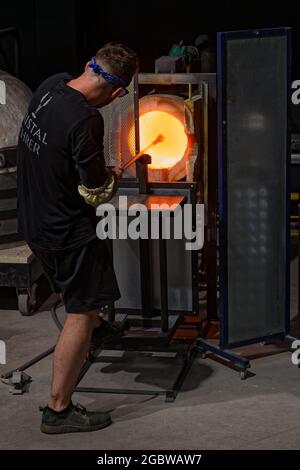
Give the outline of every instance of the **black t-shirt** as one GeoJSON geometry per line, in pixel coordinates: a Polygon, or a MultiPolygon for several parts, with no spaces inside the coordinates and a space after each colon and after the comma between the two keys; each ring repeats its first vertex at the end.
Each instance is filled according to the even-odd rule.
{"type": "Polygon", "coordinates": [[[70,250],[86,243],[96,236],[95,228],[96,222],[95,209],[87,204],[78,192],[77,186],[81,183],[90,189],[101,186],[105,180],[105,162],[103,152],[103,136],[104,130],[103,119],[97,109],[89,105],[85,99],[84,95],[68,86],[67,82],[73,78],[67,74],[58,74],[44,81],[37,90],[32,99],[27,113],[23,121],[19,136],[17,169],[18,179],[18,214],[19,232],[33,249],[52,251],[70,250]]]}

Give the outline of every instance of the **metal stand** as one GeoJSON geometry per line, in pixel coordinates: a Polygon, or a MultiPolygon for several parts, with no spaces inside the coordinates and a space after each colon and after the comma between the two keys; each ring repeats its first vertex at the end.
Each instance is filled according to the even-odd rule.
{"type": "MultiPolygon", "coordinates": [[[[119,394],[134,395],[152,395],[154,396],[165,395],[165,402],[174,402],[188,373],[197,354],[197,349],[194,344],[188,348],[188,350],[182,355],[183,359],[183,362],[179,372],[172,386],[165,390],[156,390],[142,389],[138,390],[132,389],[124,389],[92,387],[77,387],[86,374],[91,366],[95,363],[101,362],[98,358],[99,351],[92,354],[90,354],[83,367],[80,374],[74,392],[97,393],[119,394]]],[[[152,351],[153,353],[157,353],[157,351],[152,351]]],[[[167,352],[175,352],[170,350],[167,352]]]]}
{"type": "MultiPolygon", "coordinates": [[[[223,349],[222,347],[202,338],[197,338],[197,347],[201,354],[204,359],[206,356],[206,352],[208,351],[219,357],[223,358],[231,363],[235,369],[239,371],[241,376],[241,379],[245,379],[247,376],[247,369],[251,367],[249,360],[227,349],[223,349]]],[[[300,234],[298,240],[298,336],[300,339],[300,234]]],[[[290,335],[275,335],[268,340],[271,341],[276,339],[286,343],[289,347],[297,338],[290,335]]],[[[287,319],[286,327],[286,331],[289,331],[289,322],[287,319]]],[[[300,224],[300,205],[298,205],[299,221],[300,224]]]]}
{"type": "Polygon", "coordinates": [[[228,350],[223,349],[219,346],[215,345],[208,341],[202,338],[197,338],[197,348],[201,353],[201,358],[206,358],[206,353],[207,351],[211,352],[216,355],[221,357],[228,361],[233,365],[236,370],[240,372],[240,376],[242,380],[246,379],[247,375],[247,369],[251,367],[249,359],[243,357],[228,350]]]}
{"type": "MultiPolygon", "coordinates": [[[[220,346],[213,344],[209,341],[202,338],[197,338],[197,347],[201,354],[201,358],[206,358],[206,352],[210,352],[217,356],[221,357],[227,361],[232,365],[234,369],[240,372],[240,376],[242,380],[247,379],[247,371],[251,366],[249,359],[246,358],[227,349],[224,349],[220,346]]],[[[282,336],[274,335],[274,337],[269,340],[276,339],[285,342],[289,346],[297,339],[289,335],[282,336]]]]}
{"type": "MultiPolygon", "coordinates": [[[[93,387],[77,387],[90,368],[92,364],[100,362],[98,358],[101,349],[89,354],[80,372],[74,391],[78,392],[95,393],[121,394],[144,395],[165,395],[165,402],[173,402],[176,398],[197,354],[197,349],[195,344],[189,344],[186,350],[180,352],[183,358],[183,362],[179,372],[172,386],[165,390],[150,390],[116,389],[93,387]]],[[[32,380],[30,376],[24,373],[24,371],[40,361],[54,352],[55,345],[20,366],[5,373],[0,377],[3,383],[11,385],[11,392],[15,394],[21,394],[28,390],[28,385],[32,380]]],[[[60,301],[52,306],[51,311],[52,318],[58,329],[61,331],[63,327],[57,315],[56,310],[60,303],[60,301]]],[[[159,351],[151,351],[151,353],[167,352],[180,353],[174,349],[170,349],[166,348],[159,351]]],[[[115,350],[116,348],[110,348],[108,344],[105,349],[111,349],[115,350]]]]}
{"type": "MultiPolygon", "coordinates": [[[[160,211],[159,216],[159,263],[160,285],[160,318],[154,318],[158,315],[153,310],[153,287],[152,283],[153,273],[151,255],[151,238],[146,240],[140,239],[140,267],[142,315],[133,315],[127,317],[133,331],[133,335],[129,334],[120,339],[118,347],[109,345],[107,349],[117,349],[127,351],[154,353],[165,352],[179,352],[170,349],[169,344],[174,332],[179,324],[181,315],[169,315],[168,296],[167,253],[166,240],[163,236],[163,217],[160,211]],[[140,327],[143,333],[138,329],[134,335],[134,326],[140,327]]],[[[196,344],[188,346],[182,354],[183,363],[173,385],[168,390],[140,390],[91,387],[82,387],[78,386],[92,364],[100,362],[98,358],[99,351],[89,355],[80,373],[75,390],[76,392],[151,395],[165,395],[166,401],[170,402],[174,401],[197,353],[196,344]]],[[[151,210],[151,197],[156,199],[156,203],[160,201],[161,196],[152,195],[149,189],[147,164],[151,162],[149,155],[142,155],[136,162],[137,173],[139,182],[139,194],[132,197],[132,203],[143,202],[148,208],[148,216],[151,210]]],[[[162,197],[165,204],[168,199],[182,205],[186,197],[170,195],[162,197]]],[[[115,319],[115,310],[113,304],[108,311],[109,319],[115,319]]],[[[110,203],[115,206],[118,215],[120,212],[116,196],[110,203]]],[[[110,254],[113,260],[113,248],[110,240],[110,254]]],[[[128,198],[130,206],[130,195],[128,198]]]]}

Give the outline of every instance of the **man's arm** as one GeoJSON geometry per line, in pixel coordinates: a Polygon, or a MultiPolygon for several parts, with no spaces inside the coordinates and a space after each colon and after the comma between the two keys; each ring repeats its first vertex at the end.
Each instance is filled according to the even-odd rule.
{"type": "Polygon", "coordinates": [[[93,116],[77,124],[71,134],[71,146],[72,156],[75,162],[76,168],[79,174],[80,184],[78,188],[79,193],[85,200],[89,204],[95,207],[104,202],[107,202],[115,194],[117,187],[117,177],[113,171],[108,171],[105,167],[105,162],[103,150],[103,142],[104,128],[102,115],[97,116],[93,116]]]}

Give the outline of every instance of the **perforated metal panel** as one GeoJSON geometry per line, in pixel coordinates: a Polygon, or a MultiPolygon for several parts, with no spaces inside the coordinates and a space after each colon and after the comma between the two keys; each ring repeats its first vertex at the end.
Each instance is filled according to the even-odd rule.
{"type": "MultiPolygon", "coordinates": [[[[129,92],[125,97],[118,98],[108,105],[100,109],[100,112],[104,119],[104,154],[107,167],[108,166],[120,165],[130,159],[135,153],[136,146],[134,122],[135,109],[134,94],[134,79],[128,87],[129,92]]],[[[135,165],[131,165],[130,172],[124,172],[123,177],[130,176],[135,176],[135,165]]]]}
{"type": "Polygon", "coordinates": [[[278,29],[230,33],[220,33],[218,38],[219,56],[218,70],[219,90],[219,190],[221,262],[221,325],[223,346],[245,343],[285,332],[287,311],[287,262],[286,247],[289,242],[287,238],[287,105],[289,51],[288,29],[278,29]]]}

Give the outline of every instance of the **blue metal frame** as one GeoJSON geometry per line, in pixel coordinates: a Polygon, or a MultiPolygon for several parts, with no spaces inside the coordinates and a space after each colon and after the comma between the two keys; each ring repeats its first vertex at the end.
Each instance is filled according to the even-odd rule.
{"type": "Polygon", "coordinates": [[[216,355],[221,357],[233,363],[236,368],[241,371],[245,371],[246,369],[250,368],[250,360],[240,355],[236,354],[231,351],[228,351],[201,338],[197,338],[197,345],[198,349],[205,351],[209,351],[216,355]]]}
{"type": "Polygon", "coordinates": [[[289,277],[289,248],[290,238],[289,215],[290,211],[289,206],[289,162],[290,158],[289,153],[289,131],[287,128],[287,150],[286,175],[286,252],[285,275],[286,284],[285,295],[285,331],[276,333],[275,335],[263,336],[259,338],[251,338],[240,342],[230,343],[228,336],[228,285],[227,270],[228,266],[227,251],[227,189],[226,185],[227,177],[226,146],[226,128],[227,122],[226,93],[223,92],[226,87],[226,73],[227,63],[226,59],[227,45],[227,41],[232,39],[257,37],[284,36],[287,38],[287,85],[288,89],[287,98],[287,113],[289,112],[290,102],[290,88],[291,48],[291,28],[273,28],[275,29],[252,30],[217,33],[217,85],[218,107],[218,194],[219,216],[220,244],[220,327],[220,349],[231,348],[275,338],[284,339],[289,331],[289,285],[290,281],[289,277]]]}
{"type": "Polygon", "coordinates": [[[218,201],[219,223],[219,256],[220,264],[219,275],[220,297],[220,348],[226,348],[224,338],[228,337],[227,313],[228,295],[227,264],[227,193],[226,188],[227,172],[227,168],[223,160],[224,151],[226,150],[225,139],[227,116],[224,116],[224,110],[226,110],[226,98],[223,92],[223,81],[224,71],[227,65],[226,56],[226,45],[223,39],[223,33],[217,33],[217,112],[218,120],[217,124],[218,140],[217,154],[218,162],[218,201]]]}

